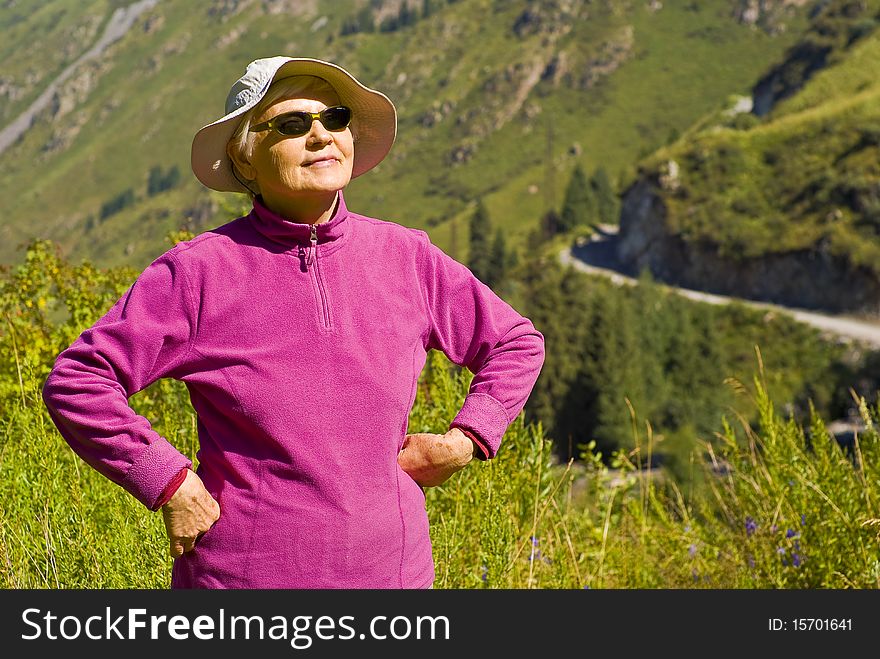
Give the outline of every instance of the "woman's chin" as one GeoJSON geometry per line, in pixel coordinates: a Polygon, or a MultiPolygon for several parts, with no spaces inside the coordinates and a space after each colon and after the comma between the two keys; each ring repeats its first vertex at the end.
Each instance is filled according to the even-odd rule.
{"type": "Polygon", "coordinates": [[[301,190],[304,192],[311,192],[315,193],[322,192],[335,192],[345,187],[350,180],[350,176],[344,176],[337,173],[332,174],[328,172],[327,175],[311,177],[309,181],[304,181],[301,190]]]}

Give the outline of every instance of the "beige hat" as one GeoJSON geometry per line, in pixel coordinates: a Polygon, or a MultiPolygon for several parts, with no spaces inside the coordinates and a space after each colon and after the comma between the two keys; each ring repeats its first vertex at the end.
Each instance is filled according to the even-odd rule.
{"type": "Polygon", "coordinates": [[[396,137],[397,125],[396,109],[390,99],[382,93],[364,86],[343,68],[329,62],[308,58],[294,58],[279,56],[255,60],[248,65],[245,74],[232,85],[226,101],[225,116],[201,128],[192,141],[191,166],[198,179],[209,188],[220,191],[248,192],[246,188],[235,178],[226,148],[243,115],[260,101],[274,81],[296,75],[307,75],[324,79],[333,87],[343,104],[352,109],[352,125],[357,136],[352,174],[353,179],[377,165],[388,153],[396,137]]]}

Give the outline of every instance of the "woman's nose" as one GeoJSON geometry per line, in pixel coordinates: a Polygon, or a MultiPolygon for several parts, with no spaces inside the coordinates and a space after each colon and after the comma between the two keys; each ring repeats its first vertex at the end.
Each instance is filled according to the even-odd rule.
{"type": "Polygon", "coordinates": [[[326,144],[332,140],[332,136],[328,130],[323,125],[319,119],[315,119],[312,123],[308,137],[306,142],[310,145],[326,144]]]}

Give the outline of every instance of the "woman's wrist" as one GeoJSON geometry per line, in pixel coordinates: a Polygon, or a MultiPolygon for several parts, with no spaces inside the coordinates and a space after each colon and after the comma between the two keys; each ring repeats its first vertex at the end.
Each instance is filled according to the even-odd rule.
{"type": "Polygon", "coordinates": [[[159,509],[168,503],[183,483],[185,480],[190,467],[185,467],[179,471],[162,492],[156,505],[156,509],[159,509]]]}
{"type": "Polygon", "coordinates": [[[471,440],[473,451],[472,457],[477,459],[484,460],[488,459],[488,451],[482,441],[476,435],[476,434],[469,430],[460,426],[453,426],[451,427],[457,429],[460,431],[471,440]]]}

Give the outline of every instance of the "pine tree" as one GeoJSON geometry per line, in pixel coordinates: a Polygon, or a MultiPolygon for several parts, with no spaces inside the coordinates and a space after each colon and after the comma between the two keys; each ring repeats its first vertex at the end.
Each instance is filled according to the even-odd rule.
{"type": "Polygon", "coordinates": [[[615,449],[632,447],[634,441],[630,413],[625,399],[629,399],[636,412],[639,431],[643,433],[641,425],[645,415],[645,392],[641,374],[642,355],[636,330],[637,319],[633,305],[623,289],[610,288],[593,298],[590,331],[585,335],[584,368],[579,375],[577,389],[585,394],[582,399],[572,401],[572,410],[581,410],[582,423],[591,438],[597,440],[597,448],[606,455],[615,449]]]}
{"type": "Polygon", "coordinates": [[[611,184],[606,171],[603,166],[599,166],[594,173],[591,181],[591,185],[595,202],[596,214],[600,222],[607,224],[616,224],[619,211],[619,200],[611,184]]]}
{"type": "Polygon", "coordinates": [[[567,187],[560,217],[560,232],[569,231],[580,225],[587,225],[594,221],[595,211],[595,203],[592,188],[581,166],[577,164],[573,171],[567,187]]]}
{"type": "Polygon", "coordinates": [[[491,227],[487,210],[481,200],[479,201],[470,221],[469,258],[468,266],[476,277],[485,283],[491,275],[490,256],[488,243],[491,227]]]}
{"type": "Polygon", "coordinates": [[[565,317],[558,310],[565,307],[565,300],[561,283],[561,268],[557,261],[543,262],[536,258],[524,264],[522,280],[522,310],[544,337],[546,349],[545,361],[538,379],[526,404],[527,417],[539,420],[548,436],[558,440],[556,423],[559,411],[573,376],[572,369],[575,363],[565,351],[570,345],[565,317]]]}
{"type": "Polygon", "coordinates": [[[496,290],[507,278],[510,266],[504,234],[500,227],[495,230],[495,237],[492,246],[488,262],[489,272],[486,283],[491,287],[496,290]]]}

